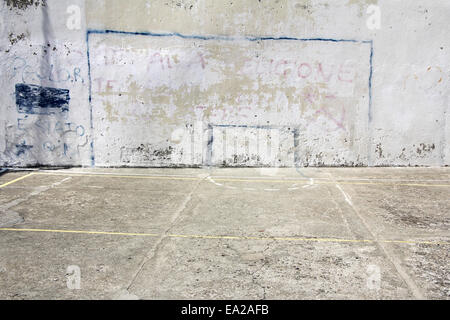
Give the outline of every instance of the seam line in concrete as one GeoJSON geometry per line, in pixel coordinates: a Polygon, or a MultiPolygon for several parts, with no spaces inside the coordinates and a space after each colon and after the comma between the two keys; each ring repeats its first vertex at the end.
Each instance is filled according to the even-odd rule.
{"type": "Polygon", "coordinates": [[[190,191],[185,199],[180,206],[172,216],[170,225],[167,228],[164,233],[160,235],[156,243],[151,250],[153,255],[149,256],[149,252],[147,252],[137,271],[131,280],[127,287],[127,291],[129,291],[137,278],[144,268],[147,263],[152,260],[156,258],[158,253],[161,248],[161,245],[165,239],[170,238],[168,233],[177,222],[179,220],[180,216],[187,207],[189,202],[192,200],[192,196],[202,181],[206,179],[206,177],[202,179],[197,179],[198,181],[194,188],[190,191]]]}
{"type": "MultiPolygon", "coordinates": [[[[385,255],[394,267],[399,275],[403,280],[410,290],[416,299],[422,300],[426,298],[414,281],[402,267],[400,262],[395,255],[389,252],[384,243],[378,240],[376,235],[371,229],[369,225],[359,212],[353,203],[350,196],[345,192],[338,182],[334,181],[337,188],[343,195],[347,203],[355,213],[372,236],[374,239],[374,241],[381,250],[385,255]]],[[[333,178],[331,174],[329,175],[333,178]]]]}

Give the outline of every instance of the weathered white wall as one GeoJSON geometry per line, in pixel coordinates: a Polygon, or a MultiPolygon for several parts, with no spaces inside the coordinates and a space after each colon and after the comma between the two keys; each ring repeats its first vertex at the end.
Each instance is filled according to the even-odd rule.
{"type": "Polygon", "coordinates": [[[0,83],[3,93],[1,97],[0,136],[0,164],[7,166],[22,166],[43,164],[52,165],[89,165],[90,152],[89,147],[92,136],[90,129],[88,91],[89,87],[85,35],[86,26],[83,18],[80,25],[80,30],[71,30],[66,27],[68,15],[66,11],[70,4],[78,5],[83,12],[81,16],[84,17],[84,1],[48,1],[47,6],[38,5],[27,3],[40,1],[8,1],[1,0],[0,7],[2,19],[1,30],[0,66],[1,72],[0,83]],[[16,102],[15,84],[29,84],[70,90],[69,112],[57,112],[50,115],[19,112],[16,102]]]}
{"type": "Polygon", "coordinates": [[[450,2],[446,0],[420,1],[344,0],[340,1],[322,0],[172,1],[66,0],[28,1],[1,0],[0,80],[4,93],[0,98],[0,166],[50,165],[115,166],[190,166],[211,165],[250,166],[283,166],[448,165],[450,161],[449,92],[449,31],[450,2]],[[23,108],[28,98],[16,94],[16,84],[68,90],[70,99],[66,107],[58,108],[62,102],[49,98],[45,89],[37,109],[23,108]],[[374,9],[380,9],[379,29],[374,9]],[[47,101],[53,108],[43,107],[47,101]]]}

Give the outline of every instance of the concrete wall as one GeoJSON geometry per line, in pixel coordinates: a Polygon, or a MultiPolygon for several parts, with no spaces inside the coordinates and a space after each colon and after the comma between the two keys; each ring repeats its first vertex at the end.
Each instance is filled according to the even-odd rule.
{"type": "Polygon", "coordinates": [[[449,55],[450,44],[449,31],[450,2],[446,0],[420,1],[332,0],[252,0],[240,1],[166,0],[162,1],[84,0],[3,0],[0,4],[2,40],[0,44],[0,83],[4,93],[0,97],[0,166],[56,165],[95,166],[188,166],[215,165],[240,166],[416,166],[442,166],[450,164],[449,55]]]}

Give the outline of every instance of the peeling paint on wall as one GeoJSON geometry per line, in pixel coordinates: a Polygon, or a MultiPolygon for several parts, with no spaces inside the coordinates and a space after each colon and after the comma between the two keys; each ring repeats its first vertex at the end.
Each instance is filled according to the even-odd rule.
{"type": "Polygon", "coordinates": [[[25,38],[25,34],[23,33],[22,33],[19,35],[15,35],[12,33],[10,33],[8,37],[9,40],[11,45],[15,45],[17,42],[21,41],[25,38]]]}

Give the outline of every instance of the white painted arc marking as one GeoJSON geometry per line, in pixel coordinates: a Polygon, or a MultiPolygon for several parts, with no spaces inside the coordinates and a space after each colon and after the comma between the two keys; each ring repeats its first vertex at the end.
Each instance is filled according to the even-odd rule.
{"type": "MultiPolygon", "coordinates": [[[[206,177],[206,181],[208,181],[218,186],[223,186],[228,189],[235,190],[242,189],[240,190],[251,191],[256,191],[259,189],[251,188],[239,188],[231,186],[229,186],[217,183],[211,176],[206,177]]],[[[275,192],[280,191],[283,189],[271,188],[265,188],[267,189],[262,189],[263,191],[270,192],[275,192]]],[[[298,184],[294,184],[289,188],[286,189],[289,191],[293,191],[298,190],[301,188],[295,186],[299,185],[298,184]]],[[[310,179],[310,184],[306,186],[311,186],[311,183],[313,183],[313,179],[310,179]]]]}

